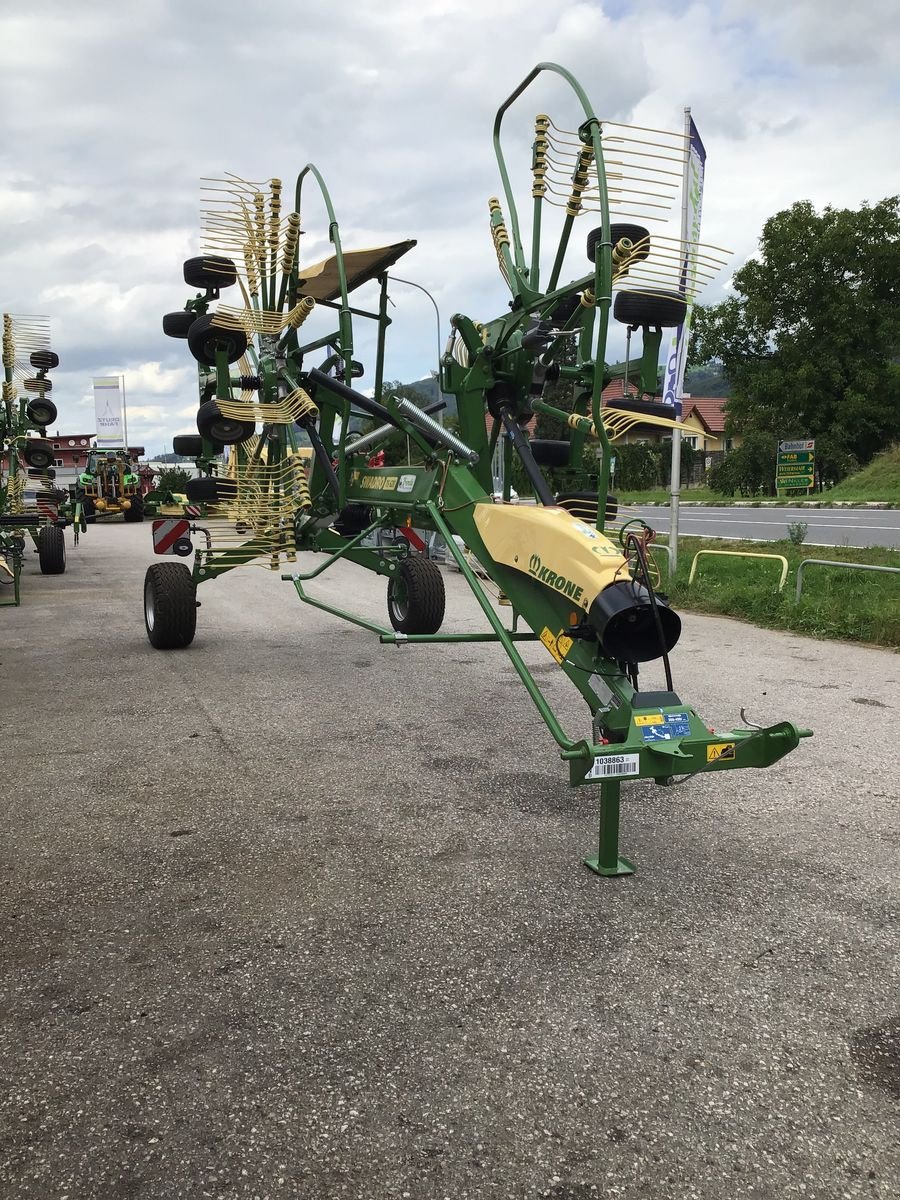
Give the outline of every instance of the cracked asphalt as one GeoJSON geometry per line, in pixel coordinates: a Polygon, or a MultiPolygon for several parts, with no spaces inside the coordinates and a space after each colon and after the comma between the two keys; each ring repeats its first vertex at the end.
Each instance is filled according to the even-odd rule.
{"type": "MultiPolygon", "coordinates": [[[[741,705],[759,722],[791,718],[817,735],[772,769],[703,776],[675,790],[626,784],[621,843],[639,869],[634,877],[601,881],[581,865],[596,841],[596,793],[570,789],[554,744],[498,647],[482,644],[395,648],[298,602],[290,585],[255,567],[202,586],[197,639],[188,651],[154,652],[143,633],[140,587],[151,556],[149,525],[91,527],[60,577],[42,577],[29,557],[20,609],[0,608],[0,750],[3,760],[0,880],[0,1193],[5,1199],[370,1197],[374,1200],[587,1200],[591,1198],[893,1200],[900,1194],[900,990],[898,986],[900,657],[884,650],[815,641],[689,613],[673,662],[676,689],[719,729],[738,724],[741,705]]],[[[385,582],[340,565],[310,589],[382,620],[385,582]]],[[[540,645],[523,650],[571,733],[586,733],[586,709],[540,645]]],[[[447,572],[448,629],[484,626],[459,574],[447,572]]]]}

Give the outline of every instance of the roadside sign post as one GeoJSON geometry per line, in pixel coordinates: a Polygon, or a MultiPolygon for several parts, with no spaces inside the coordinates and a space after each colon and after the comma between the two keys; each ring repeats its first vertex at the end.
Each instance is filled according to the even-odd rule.
{"type": "Polygon", "coordinates": [[[815,487],[815,439],[799,439],[797,440],[783,440],[779,442],[776,465],[776,494],[791,490],[805,489],[807,493],[815,487]]]}

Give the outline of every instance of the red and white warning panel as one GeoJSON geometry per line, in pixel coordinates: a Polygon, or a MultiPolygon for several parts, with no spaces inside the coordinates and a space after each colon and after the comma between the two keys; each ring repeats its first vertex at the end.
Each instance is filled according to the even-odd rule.
{"type": "Polygon", "coordinates": [[[152,531],[155,554],[175,554],[174,545],[182,539],[189,539],[190,533],[190,523],[187,519],[155,519],[152,524],[152,531]]]}

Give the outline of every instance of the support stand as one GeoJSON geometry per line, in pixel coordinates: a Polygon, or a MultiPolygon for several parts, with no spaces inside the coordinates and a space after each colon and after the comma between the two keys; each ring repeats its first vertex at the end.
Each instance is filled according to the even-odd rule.
{"type": "Polygon", "coordinates": [[[618,855],[618,846],[620,803],[620,780],[607,780],[600,783],[600,809],[597,856],[584,860],[586,866],[595,873],[602,876],[617,876],[634,874],[635,868],[630,861],[618,855]]]}

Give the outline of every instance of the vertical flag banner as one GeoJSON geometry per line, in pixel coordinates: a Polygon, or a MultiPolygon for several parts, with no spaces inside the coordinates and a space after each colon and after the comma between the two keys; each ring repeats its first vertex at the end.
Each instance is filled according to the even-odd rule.
{"type": "Polygon", "coordinates": [[[95,403],[96,441],[98,448],[124,447],[123,410],[121,388],[121,381],[119,377],[93,378],[93,386],[95,403]]]}
{"type": "MultiPolygon", "coordinates": [[[[685,132],[688,138],[688,154],[685,166],[681,238],[688,243],[695,243],[699,240],[706,152],[692,117],[688,117],[685,132]]],[[[692,310],[692,304],[688,303],[685,319],[675,330],[666,364],[664,402],[675,406],[676,416],[680,417],[692,310]]],[[[696,255],[693,262],[686,246],[682,274],[682,291],[686,295],[689,281],[693,279],[697,271],[696,255]]]]}

